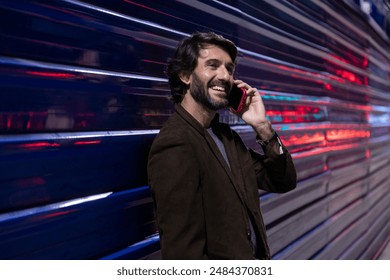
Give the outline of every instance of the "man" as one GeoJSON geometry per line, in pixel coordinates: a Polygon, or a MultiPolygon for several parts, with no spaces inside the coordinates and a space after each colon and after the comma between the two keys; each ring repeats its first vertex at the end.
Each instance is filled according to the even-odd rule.
{"type": "Polygon", "coordinates": [[[270,259],[270,254],[267,242],[265,227],[260,210],[258,188],[274,192],[284,192],[294,189],[296,185],[296,172],[290,155],[279,139],[266,118],[266,113],[262,99],[257,90],[241,80],[233,80],[237,51],[235,45],[230,41],[214,33],[196,33],[180,42],[173,58],[169,61],[167,72],[176,111],[164,125],[151,148],[148,165],[148,174],[156,211],[156,217],[160,236],[162,259],[270,259]],[[264,151],[264,156],[247,148],[237,133],[226,124],[220,123],[217,111],[228,107],[228,98],[233,84],[248,91],[242,110],[238,114],[248,126],[252,126],[264,151]]]}

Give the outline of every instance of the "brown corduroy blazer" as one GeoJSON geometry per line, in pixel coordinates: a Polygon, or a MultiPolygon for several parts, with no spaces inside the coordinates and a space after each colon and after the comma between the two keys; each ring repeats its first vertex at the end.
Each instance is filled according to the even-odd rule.
{"type": "Polygon", "coordinates": [[[279,145],[276,139],[270,142],[262,155],[246,147],[238,134],[227,125],[219,122],[217,114],[212,123],[213,132],[222,140],[230,163],[230,168],[210,135],[181,105],[176,105],[176,111],[164,125],[151,147],[148,164],[148,176],[156,212],[156,218],[159,229],[162,259],[270,259],[270,254],[264,224],[260,209],[258,188],[272,192],[286,192],[296,187],[296,172],[290,155],[283,145],[284,153],[280,155],[274,152],[273,145],[279,145]],[[257,249],[254,255],[249,228],[249,219],[251,219],[257,238],[257,249]]]}

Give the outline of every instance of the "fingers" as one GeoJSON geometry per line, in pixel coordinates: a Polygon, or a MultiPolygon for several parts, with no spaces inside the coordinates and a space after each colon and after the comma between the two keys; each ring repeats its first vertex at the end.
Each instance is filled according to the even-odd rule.
{"type": "Polygon", "coordinates": [[[244,82],[241,80],[235,80],[234,83],[238,86],[236,87],[243,88],[246,90],[247,96],[253,96],[258,92],[257,89],[258,88],[253,88],[248,84],[244,82]]]}
{"type": "Polygon", "coordinates": [[[257,93],[257,89],[255,88],[251,88],[247,90],[247,96],[253,96],[257,93]]]}

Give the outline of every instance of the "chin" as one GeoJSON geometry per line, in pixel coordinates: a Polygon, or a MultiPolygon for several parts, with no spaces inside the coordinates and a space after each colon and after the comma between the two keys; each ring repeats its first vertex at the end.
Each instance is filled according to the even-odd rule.
{"type": "Polygon", "coordinates": [[[209,103],[209,106],[208,107],[213,110],[217,111],[218,110],[224,109],[228,107],[228,103],[227,101],[225,102],[215,102],[209,103]]]}

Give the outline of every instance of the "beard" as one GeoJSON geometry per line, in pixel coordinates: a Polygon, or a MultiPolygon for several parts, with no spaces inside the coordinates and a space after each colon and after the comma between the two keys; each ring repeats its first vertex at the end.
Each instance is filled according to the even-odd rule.
{"type": "MultiPolygon", "coordinates": [[[[208,90],[209,86],[206,87],[205,85],[198,76],[194,73],[192,73],[193,77],[192,83],[190,85],[190,93],[194,99],[194,100],[203,105],[207,108],[211,110],[216,111],[227,107],[228,105],[228,101],[227,96],[226,94],[226,98],[217,98],[219,99],[214,98],[209,94],[208,90]]],[[[215,83],[212,85],[216,85],[221,86],[226,88],[227,92],[230,92],[230,84],[228,83],[218,83],[218,84],[214,82],[215,83]]]]}

